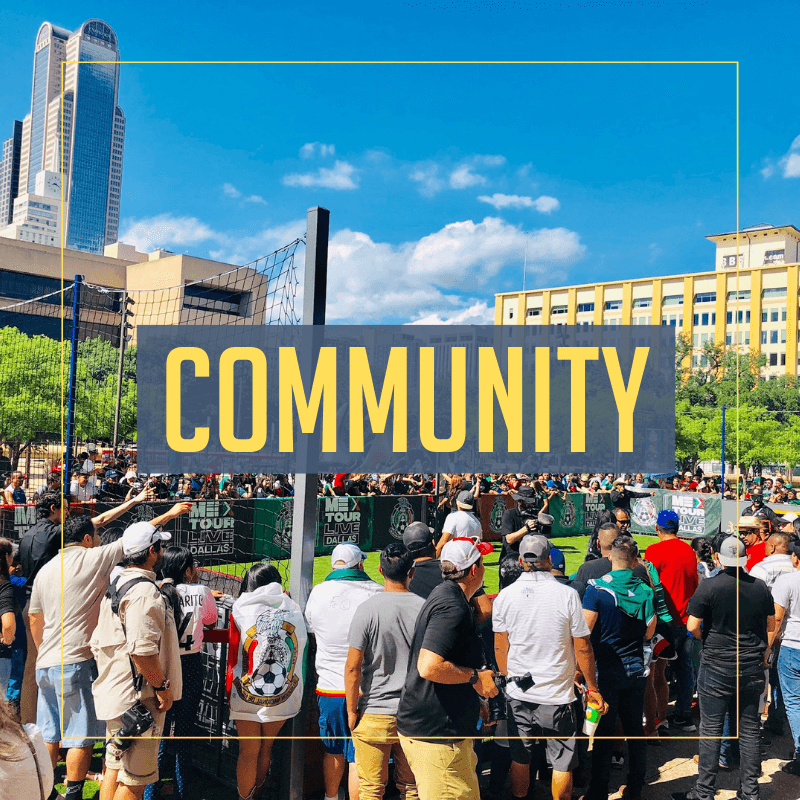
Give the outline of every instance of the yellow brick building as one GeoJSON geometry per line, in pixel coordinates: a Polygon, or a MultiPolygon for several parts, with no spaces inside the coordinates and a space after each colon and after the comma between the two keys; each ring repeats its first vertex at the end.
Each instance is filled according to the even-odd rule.
{"type": "Polygon", "coordinates": [[[765,354],[768,359],[764,374],[768,378],[798,374],[798,267],[800,263],[800,230],[793,226],[757,225],[740,231],[707,236],[716,246],[714,271],[496,294],[495,324],[560,325],[672,325],[678,334],[688,333],[695,347],[700,348],[707,341],[722,342],[765,354]],[[739,268],[737,272],[737,245],[739,268]]]}

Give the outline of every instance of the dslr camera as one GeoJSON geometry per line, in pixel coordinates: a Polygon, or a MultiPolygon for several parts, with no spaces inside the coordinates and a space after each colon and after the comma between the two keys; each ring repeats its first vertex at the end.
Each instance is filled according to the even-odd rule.
{"type": "Polygon", "coordinates": [[[122,726],[113,738],[108,741],[106,747],[111,754],[118,758],[132,745],[134,738],[141,736],[154,726],[154,719],[150,711],[139,701],[130,709],[122,715],[121,720],[122,726]]]}

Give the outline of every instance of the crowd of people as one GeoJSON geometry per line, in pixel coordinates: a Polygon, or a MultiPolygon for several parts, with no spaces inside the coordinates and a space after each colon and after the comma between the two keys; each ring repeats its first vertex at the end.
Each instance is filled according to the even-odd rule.
{"type": "MultiPolygon", "coordinates": [[[[477,762],[490,763],[489,795],[526,798],[533,778],[546,776],[554,799],[607,800],[613,767],[628,766],[623,798],[643,798],[649,744],[672,732],[700,736],[695,787],[675,800],[712,800],[719,769],[740,769],[740,800],[758,798],[764,735],[780,733],[787,717],[795,748],[782,770],[800,777],[800,518],[788,522],[765,503],[764,486],[748,487],[748,502],[735,529],[712,538],[681,539],[678,514],[666,509],[657,516],[657,540],[642,553],[630,532],[630,500],[654,490],[644,476],[592,476],[584,489],[611,492],[612,508],[599,518],[580,569],[567,576],[564,554],[550,543],[549,499],[584,476],[527,476],[442,475],[444,516],[440,531],[415,521],[379,555],[380,583],[366,574],[364,553],[353,543],[335,546],[328,576],[312,589],[304,608],[288,595],[279,571],[269,563],[254,564],[243,576],[228,624],[228,716],[239,734],[238,791],[242,800],[259,800],[270,768],[273,741],[300,710],[306,681],[313,679],[324,755],[321,766],[325,800],[337,798],[344,781],[351,800],[384,797],[391,769],[402,799],[479,798],[477,762]],[[501,482],[515,501],[502,516],[498,595],[486,594],[484,559],[493,549],[474,514],[480,492],[499,492],[501,482]]],[[[0,703],[0,785],[20,785],[19,800],[54,800],[53,769],[66,748],[66,798],[80,800],[96,742],[106,740],[101,800],[159,797],[159,773],[174,772],[175,800],[186,798],[192,759],[188,741],[157,738],[193,736],[203,679],[201,653],[206,629],[218,625],[218,595],[199,583],[198,566],[189,549],[171,544],[161,525],[190,511],[195,476],[180,476],[165,493],[176,501],[162,516],[118,530],[107,525],[139,504],[157,499],[159,480],[133,478],[120,501],[98,516],[73,513],[60,490],[38,492],[36,524],[16,543],[0,538],[0,685],[8,703],[0,703]],[[21,725],[26,694],[35,695],[35,728],[21,725]]],[[[364,476],[333,476],[320,490],[352,494],[364,476]]],[[[239,476],[215,476],[216,487],[240,486],[239,476]]],[[[93,477],[85,458],[76,482],[93,477]]],[[[381,481],[406,484],[409,476],[382,476],[381,481]]],[[[291,491],[289,475],[275,482],[291,491]]],[[[694,492],[694,474],[681,482],[694,492]]]]}

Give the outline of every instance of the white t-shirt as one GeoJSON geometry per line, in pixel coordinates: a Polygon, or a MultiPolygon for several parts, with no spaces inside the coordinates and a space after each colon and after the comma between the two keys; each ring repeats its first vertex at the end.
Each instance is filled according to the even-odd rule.
{"type": "Polygon", "coordinates": [[[176,588],[181,600],[182,611],[183,617],[178,631],[180,652],[182,656],[200,652],[203,644],[203,626],[216,623],[218,616],[216,603],[210,589],[201,584],[178,584],[176,588]]]}
{"type": "Polygon", "coordinates": [[[547,572],[524,572],[514,583],[500,592],[493,602],[492,625],[495,633],[509,633],[508,675],[520,677],[530,672],[536,685],[523,692],[516,683],[508,682],[506,692],[509,697],[527,702],[554,705],[570,704],[574,699],[574,679],[576,664],[573,639],[591,635],[577,591],[556,581],[553,575],[547,572]]]}
{"type": "Polygon", "coordinates": [[[448,514],[444,522],[442,532],[451,534],[451,538],[458,538],[462,537],[471,538],[480,541],[482,538],[482,527],[480,522],[473,513],[459,509],[448,514]]]}
{"type": "MultiPolygon", "coordinates": [[[[349,632],[351,621],[359,605],[379,591],[383,591],[383,587],[370,579],[362,580],[342,580],[331,578],[314,587],[309,595],[305,611],[308,632],[315,635],[317,647],[316,656],[316,669],[318,676],[317,693],[344,696],[344,670],[349,647],[349,632]]],[[[342,570],[343,573],[352,574],[354,570],[342,570]]]]}
{"type": "Polygon", "coordinates": [[[9,796],[13,796],[17,800],[41,800],[41,793],[36,766],[37,760],[42,781],[42,789],[46,798],[51,792],[54,784],[53,768],[41,732],[35,724],[26,724],[24,728],[34,747],[36,759],[25,741],[19,738],[15,732],[7,730],[0,735],[0,785],[7,788],[9,796]]]}
{"type": "Polygon", "coordinates": [[[749,573],[751,576],[759,579],[766,583],[769,588],[772,588],[780,575],[793,572],[794,568],[791,555],[785,554],[774,554],[763,559],[752,567],[749,573]]]}
{"type": "Polygon", "coordinates": [[[800,572],[795,571],[778,577],[771,589],[774,603],[786,609],[784,620],[784,630],[781,642],[781,646],[800,650],[800,572]]]}
{"type": "Polygon", "coordinates": [[[80,486],[78,481],[71,481],[70,486],[70,493],[75,501],[85,501],[93,499],[97,492],[91,477],[85,486],[80,486]]]}

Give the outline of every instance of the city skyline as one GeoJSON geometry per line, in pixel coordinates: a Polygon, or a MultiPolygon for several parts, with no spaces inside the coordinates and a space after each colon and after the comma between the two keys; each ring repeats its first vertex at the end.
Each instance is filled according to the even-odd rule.
{"type": "MultiPolygon", "coordinates": [[[[494,293],[521,289],[525,262],[527,289],[712,270],[714,251],[705,236],[736,228],[736,65],[730,64],[554,64],[292,64],[230,65],[124,64],[120,103],[126,112],[125,197],[119,239],[147,251],[155,247],[241,264],[275,249],[303,232],[305,208],[319,204],[331,209],[329,322],[492,321],[494,293]]],[[[568,28],[554,11],[510,3],[463,12],[453,7],[392,4],[391,25],[378,23],[362,3],[346,3],[333,12],[314,2],[310,3],[301,44],[276,34],[260,40],[245,31],[289,29],[293,17],[287,9],[250,9],[245,30],[235,15],[216,14],[204,3],[188,18],[154,7],[147,22],[135,13],[101,4],[83,10],[106,19],[125,43],[125,57],[133,61],[276,60],[537,60],[740,61],[739,226],[799,224],[800,131],[790,112],[768,101],[763,88],[790,79],[797,69],[779,47],[764,59],[762,44],[737,34],[728,6],[607,8],[571,14],[568,28]]],[[[42,13],[58,25],[62,12],[46,4],[40,11],[13,15],[11,31],[31,30],[42,13]]],[[[8,90],[0,95],[0,112],[12,104],[8,90]]]]}
{"type": "MultiPolygon", "coordinates": [[[[13,198],[13,178],[0,184],[0,212],[12,205],[11,213],[0,220],[12,224],[0,232],[0,236],[56,246],[61,240],[61,199],[63,195],[64,244],[67,248],[101,255],[105,246],[116,242],[118,236],[125,126],[125,117],[118,103],[119,64],[90,62],[118,62],[119,50],[114,30],[100,19],[89,19],[73,32],[45,21],[39,28],[35,41],[30,112],[22,119],[19,143],[6,141],[4,149],[18,161],[17,198],[13,198]]],[[[13,175],[13,169],[4,163],[3,174],[13,175]]],[[[19,122],[14,120],[15,136],[19,122]]]]}

